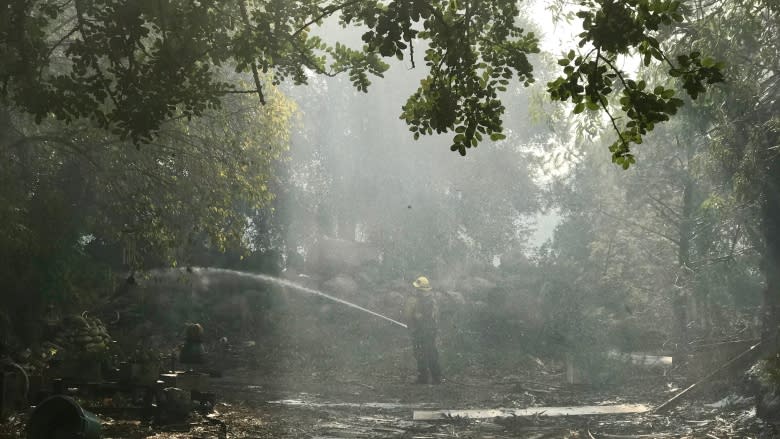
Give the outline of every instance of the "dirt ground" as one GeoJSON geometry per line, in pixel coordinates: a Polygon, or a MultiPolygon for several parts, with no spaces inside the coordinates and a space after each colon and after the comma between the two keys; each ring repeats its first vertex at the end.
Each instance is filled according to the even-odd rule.
{"type": "MultiPolygon", "coordinates": [[[[103,419],[103,438],[413,438],[417,439],[456,438],[762,438],[780,437],[778,431],[755,418],[752,400],[736,396],[726,383],[713,392],[693,397],[667,413],[655,414],[553,417],[542,413],[536,416],[487,419],[451,418],[443,421],[423,422],[412,420],[413,410],[455,409],[523,408],[537,406],[555,406],[639,403],[655,406],[666,400],[682,387],[673,377],[639,371],[635,377],[618,385],[598,388],[591,386],[565,384],[563,368],[547,365],[543,368],[521,370],[514,374],[502,376],[481,375],[476,371],[468,376],[451,376],[441,385],[416,385],[403,367],[396,376],[383,372],[307,369],[306,373],[283,371],[260,374],[247,367],[238,367],[210,381],[210,387],[220,398],[213,412],[207,415],[193,414],[187,422],[175,425],[154,425],[131,415],[124,416],[93,409],[103,419]]],[[[1,427],[0,437],[24,437],[24,416],[20,415],[1,427]]]]}
{"type": "MultiPolygon", "coordinates": [[[[258,338],[236,338],[230,350],[220,354],[217,342],[206,349],[222,363],[223,375],[208,382],[218,401],[210,414],[192,414],[187,421],[176,425],[159,425],[142,419],[137,410],[107,410],[87,400],[84,405],[103,419],[103,439],[172,438],[398,438],[413,439],[458,438],[582,438],[586,439],[673,438],[780,438],[779,431],[756,418],[753,399],[744,398],[739,381],[716,381],[667,412],[624,415],[550,417],[543,412],[535,416],[485,419],[450,418],[431,422],[413,421],[414,410],[490,409],[621,404],[643,404],[655,408],[694,381],[673,370],[651,370],[629,365],[614,369],[596,371],[602,385],[567,385],[565,365],[524,348],[534,340],[517,339],[510,345],[486,346],[491,340],[466,331],[467,327],[443,329],[441,357],[446,382],[438,386],[414,384],[415,368],[410,343],[404,331],[377,319],[357,318],[354,312],[292,295],[273,315],[277,325],[258,338]]],[[[127,338],[153,346],[161,352],[170,352],[174,345],[155,344],[155,339],[176,340],[177,333],[165,335],[164,328],[156,328],[150,336],[130,331],[127,338]]],[[[26,438],[24,413],[0,425],[0,438],[26,438]]],[[[216,341],[222,334],[216,331],[210,338],[216,341]]],[[[218,326],[207,319],[209,329],[218,326]]],[[[111,332],[121,337],[120,327],[111,332]]]]}
{"type": "Polygon", "coordinates": [[[776,431],[755,418],[751,400],[741,399],[723,407],[706,406],[716,400],[694,399],[665,414],[566,417],[500,418],[484,420],[452,419],[434,422],[412,421],[412,411],[431,409],[506,408],[595,404],[640,403],[657,405],[678,389],[674,383],[661,377],[638,380],[632,385],[609,389],[561,385],[561,375],[490,377],[454,377],[439,386],[415,385],[406,377],[363,377],[352,379],[336,376],[254,376],[248,371],[213,382],[213,389],[225,397],[217,406],[215,413],[205,418],[194,419],[187,432],[127,429],[119,422],[106,428],[106,437],[204,438],[211,437],[236,438],[602,438],[666,437],[683,438],[776,438],[776,431]]]}

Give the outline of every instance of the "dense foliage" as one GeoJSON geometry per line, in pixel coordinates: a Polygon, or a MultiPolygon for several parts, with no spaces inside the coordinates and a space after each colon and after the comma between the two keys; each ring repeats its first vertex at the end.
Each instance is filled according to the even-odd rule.
{"type": "MultiPolygon", "coordinates": [[[[580,295],[575,286],[583,284],[597,288],[596,296],[604,295],[611,311],[641,326],[643,322],[653,326],[662,318],[673,331],[669,346],[685,350],[693,341],[736,333],[747,334],[756,329],[761,306],[764,335],[774,332],[777,325],[777,221],[777,151],[778,59],[776,7],[767,1],[718,1],[703,5],[684,5],[689,19],[675,31],[659,35],[656,42],[670,59],[690,61],[690,50],[718,54],[727,83],[681,108],[670,122],[644,138],[646,145],[631,158],[632,172],[617,175],[604,164],[607,158],[598,146],[612,133],[616,119],[603,121],[582,111],[569,130],[574,136],[562,140],[574,170],[551,185],[552,206],[559,207],[563,220],[550,249],[552,265],[581,271],[589,280],[576,279],[567,284],[571,295],[580,295]],[[587,230],[588,234],[572,234],[571,229],[587,230]]],[[[637,74],[637,85],[658,83],[671,98],[675,87],[691,92],[689,84],[671,82],[669,66],[644,64],[637,74]]],[[[605,107],[614,112],[610,104],[626,110],[627,95],[618,102],[607,102],[605,107]]],[[[590,304],[605,303],[596,297],[590,304]]]]}
{"type": "Polygon", "coordinates": [[[662,83],[653,87],[644,80],[635,81],[616,66],[618,56],[635,50],[645,66],[649,66],[654,59],[666,63],[669,77],[679,78],[686,93],[694,100],[706,90],[705,85],[724,81],[722,71],[724,64],[696,50],[671,59],[659,41],[662,26],[683,22],[684,15],[692,12],[679,1],[660,1],[638,0],[616,2],[609,0],[580,2],[587,7],[576,14],[582,21],[583,31],[580,35],[579,48],[590,48],[586,55],[577,55],[573,49],[557,62],[563,67],[565,75],[548,84],[550,95],[554,100],[573,101],[575,114],[586,110],[603,110],[607,113],[619,138],[610,147],[613,161],[626,169],[636,161],[629,144],[641,144],[644,136],[658,124],[669,120],[683,105],[674,88],[667,88],[662,83]],[[620,126],[608,108],[609,98],[616,89],[620,91],[620,110],[628,120],[620,126]]]}
{"type": "Polygon", "coordinates": [[[295,106],[270,86],[268,102],[264,107],[245,95],[230,98],[230,111],[212,111],[189,123],[182,119],[165,123],[154,142],[139,149],[83,121],[66,124],[50,119],[35,125],[28,116],[2,108],[0,147],[3,159],[0,168],[2,211],[0,226],[1,284],[9,299],[6,309],[13,315],[25,315],[20,321],[34,328],[45,304],[68,308],[84,307],[114,287],[113,271],[190,261],[193,252],[248,248],[245,236],[252,223],[246,219],[256,211],[267,209],[272,199],[273,164],[283,158],[289,142],[289,124],[295,106]]]}
{"type": "MultiPolygon", "coordinates": [[[[538,52],[537,37],[517,26],[518,4],[512,0],[471,1],[371,0],[337,2],[231,1],[80,1],[65,2],[17,0],[0,9],[0,56],[6,61],[0,73],[1,95],[41,121],[49,113],[66,122],[88,117],[99,126],[137,143],[155,138],[164,120],[180,114],[189,118],[221,105],[223,97],[230,93],[257,93],[261,102],[265,100],[259,72],[272,74],[276,82],[289,78],[296,83],[307,82],[307,71],[330,75],[346,71],[354,85],[364,92],[369,84],[368,74],[381,75],[387,66],[380,57],[408,57],[415,65],[414,44],[422,45],[427,73],[403,108],[402,115],[415,135],[454,132],[451,149],[463,155],[486,136],[493,140],[502,139],[504,106],[500,96],[514,78],[528,86],[534,79],[527,55],[538,52]],[[362,49],[351,49],[339,43],[329,44],[311,32],[313,25],[335,15],[345,25],[365,27],[362,49]],[[254,87],[244,88],[219,73],[225,69],[253,73],[254,87]]],[[[549,84],[552,99],[574,101],[576,110],[604,108],[608,97],[623,88],[622,109],[631,120],[622,129],[615,125],[620,140],[612,146],[613,159],[627,167],[633,160],[628,143],[641,143],[641,136],[674,113],[682,104],[671,89],[660,86],[645,91],[645,82],[629,80],[614,65],[615,57],[636,48],[648,65],[653,57],[670,65],[669,75],[681,78],[689,95],[695,99],[705,84],[721,81],[720,64],[696,50],[671,62],[655,37],[663,27],[682,21],[686,12],[679,1],[613,1],[582,1],[583,32],[579,46],[592,45],[593,51],[576,58],[573,50],[561,62],[566,76],[549,84]]]]}

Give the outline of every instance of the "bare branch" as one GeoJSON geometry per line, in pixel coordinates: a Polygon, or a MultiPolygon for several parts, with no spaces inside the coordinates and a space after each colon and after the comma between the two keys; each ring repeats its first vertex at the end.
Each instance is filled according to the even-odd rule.
{"type": "Polygon", "coordinates": [[[602,209],[597,209],[596,212],[638,228],[646,232],[657,236],[667,240],[674,244],[678,246],[680,245],[680,241],[662,232],[652,229],[641,224],[619,216],[605,211],[602,209]]]}
{"type": "Polygon", "coordinates": [[[681,215],[660,200],[650,195],[647,196],[657,204],[650,203],[650,205],[654,210],[658,214],[664,219],[674,225],[679,227],[682,220],[681,215]]]}

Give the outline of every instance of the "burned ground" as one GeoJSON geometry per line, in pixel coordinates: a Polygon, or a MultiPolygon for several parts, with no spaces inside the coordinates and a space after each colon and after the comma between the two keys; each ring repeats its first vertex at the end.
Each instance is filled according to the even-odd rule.
{"type": "MultiPolygon", "coordinates": [[[[469,303],[469,294],[442,293],[441,354],[446,381],[439,386],[413,384],[415,368],[409,338],[404,329],[367,314],[317,298],[282,289],[248,290],[243,287],[231,293],[224,282],[208,284],[221,294],[212,298],[231,303],[245,291],[263,299],[239,315],[230,307],[209,306],[209,289],[200,289],[201,298],[163,320],[146,319],[145,326],[127,326],[129,319],[112,329],[124,340],[138,339],[140,330],[156,336],[145,341],[161,351],[176,349],[176,326],[195,317],[204,322],[210,342],[211,365],[221,370],[222,377],[210,379],[209,386],[219,399],[212,413],[193,413],[187,421],[167,426],[144,420],[132,407],[122,407],[121,398],[82,399],[84,406],[102,416],[104,438],[196,438],[219,437],[242,438],[350,438],[531,437],[535,438],[736,437],[774,438],[775,430],[755,417],[754,400],[738,396],[747,393],[740,371],[729,370],[711,380],[668,412],[591,416],[551,416],[542,412],[532,416],[510,416],[491,419],[446,418],[438,421],[413,421],[414,410],[486,409],[625,404],[659,405],[694,381],[696,370],[670,366],[647,368],[621,358],[606,358],[597,351],[605,345],[579,346],[573,358],[579,377],[574,383],[564,354],[572,344],[552,345],[535,343],[534,328],[521,322],[486,325],[488,305],[469,303]],[[252,332],[234,320],[250,315],[252,332]],[[216,328],[213,322],[226,322],[216,328]]],[[[356,295],[363,304],[391,316],[406,293],[388,288],[356,295]]],[[[23,437],[25,416],[21,414],[2,427],[3,437],[23,437]]],[[[164,295],[181,293],[170,289],[157,292],[157,301],[180,302],[164,295]]],[[[716,364],[699,365],[703,370],[716,364]]]]}

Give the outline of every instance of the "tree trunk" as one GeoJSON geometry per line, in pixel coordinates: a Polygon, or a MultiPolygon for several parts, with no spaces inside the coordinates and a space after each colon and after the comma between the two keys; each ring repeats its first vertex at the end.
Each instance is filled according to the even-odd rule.
{"type": "Polygon", "coordinates": [[[762,344],[767,353],[775,354],[780,348],[778,341],[778,328],[780,328],[780,184],[780,160],[776,159],[771,164],[764,190],[764,196],[762,211],[763,228],[765,243],[764,259],[762,263],[766,281],[762,313],[762,344]]]}
{"type": "MultiPolygon", "coordinates": [[[[673,300],[678,342],[676,356],[683,359],[687,358],[689,340],[688,329],[690,293],[690,263],[691,233],[694,209],[694,182],[686,168],[683,177],[683,196],[678,238],[679,242],[677,257],[678,271],[680,285],[673,300]]],[[[693,154],[693,146],[689,144],[687,148],[687,163],[689,163],[693,154]]],[[[685,359],[679,363],[685,365],[685,359]]]]}

